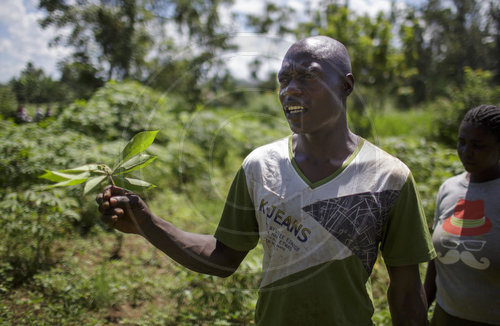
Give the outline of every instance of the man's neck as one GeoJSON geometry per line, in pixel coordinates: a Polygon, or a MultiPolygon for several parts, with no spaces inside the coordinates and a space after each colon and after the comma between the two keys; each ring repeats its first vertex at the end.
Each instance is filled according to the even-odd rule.
{"type": "Polygon", "coordinates": [[[331,175],[341,167],[347,159],[356,149],[360,141],[360,137],[354,134],[347,128],[344,133],[334,132],[321,135],[313,135],[295,134],[292,140],[292,148],[295,161],[298,165],[303,174],[307,177],[310,182],[317,182],[331,175]]]}
{"type": "Polygon", "coordinates": [[[340,129],[330,131],[326,133],[312,134],[295,134],[293,140],[293,148],[294,156],[298,158],[302,157],[312,161],[316,161],[318,162],[330,160],[341,160],[343,161],[353,153],[357,147],[359,142],[359,137],[353,133],[346,127],[344,130],[340,129]]]}

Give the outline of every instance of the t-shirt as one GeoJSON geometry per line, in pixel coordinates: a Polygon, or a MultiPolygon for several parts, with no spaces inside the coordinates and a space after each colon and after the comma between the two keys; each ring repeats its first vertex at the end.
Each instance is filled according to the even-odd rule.
{"type": "Polygon", "coordinates": [[[415,264],[430,260],[435,256],[430,236],[412,175],[404,164],[364,139],[337,172],[315,183],[311,183],[300,170],[294,159],[291,147],[293,138],[289,137],[255,149],[244,161],[232,184],[215,237],[224,244],[236,250],[248,251],[255,247],[260,239],[264,248],[262,279],[260,286],[255,318],[256,325],[371,325],[373,310],[369,278],[380,247],[386,264],[396,266],[415,264]]]}
{"type": "Polygon", "coordinates": [[[461,318],[484,323],[500,325],[500,179],[479,183],[471,183],[466,177],[466,172],[445,181],[439,190],[435,215],[434,230],[432,238],[438,257],[435,261],[436,269],[437,302],[448,314],[461,318]]]}

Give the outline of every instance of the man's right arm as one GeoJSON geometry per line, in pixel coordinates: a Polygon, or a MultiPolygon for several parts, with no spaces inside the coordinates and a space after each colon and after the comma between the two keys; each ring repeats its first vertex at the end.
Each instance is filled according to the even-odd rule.
{"type": "Polygon", "coordinates": [[[211,235],[198,234],[186,232],[177,228],[172,224],[158,217],[152,213],[142,199],[137,195],[117,187],[107,187],[103,194],[98,195],[96,199],[102,214],[102,220],[110,226],[122,232],[138,234],[142,236],[167,255],[185,267],[197,272],[223,277],[230,276],[238,267],[248,252],[235,250],[228,247],[211,235]]]}
{"type": "Polygon", "coordinates": [[[173,259],[185,267],[197,272],[222,277],[227,277],[234,273],[248,252],[235,250],[228,247],[211,235],[198,234],[186,232],[177,228],[170,223],[158,217],[154,216],[143,228],[143,236],[156,247],[173,259]]]}

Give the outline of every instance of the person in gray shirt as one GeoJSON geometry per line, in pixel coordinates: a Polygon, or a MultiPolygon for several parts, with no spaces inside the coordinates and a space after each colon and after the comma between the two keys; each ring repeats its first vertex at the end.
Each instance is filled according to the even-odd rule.
{"type": "Polygon", "coordinates": [[[455,326],[466,325],[500,325],[500,163],[500,108],[493,105],[481,105],[468,111],[462,121],[459,129],[457,151],[465,170],[462,174],[452,177],[444,182],[438,192],[432,239],[438,257],[429,263],[424,286],[429,307],[436,298],[436,304],[431,325],[451,325],[455,326]]]}

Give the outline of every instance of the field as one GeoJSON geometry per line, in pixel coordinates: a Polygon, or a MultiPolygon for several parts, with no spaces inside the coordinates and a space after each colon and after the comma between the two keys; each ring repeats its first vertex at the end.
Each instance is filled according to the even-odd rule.
{"type": "MultiPolygon", "coordinates": [[[[80,101],[62,109],[58,116],[38,123],[19,125],[7,120],[0,121],[0,139],[1,181],[5,186],[0,198],[1,227],[5,235],[0,241],[0,325],[252,325],[260,275],[261,248],[252,251],[234,275],[226,279],[200,275],[184,269],[154,248],[139,236],[117,234],[100,222],[93,194],[83,197],[78,186],[65,189],[45,190],[46,183],[38,177],[44,170],[75,166],[95,161],[113,161],[125,141],[139,130],[160,128],[157,140],[150,151],[159,157],[152,166],[139,173],[141,177],[155,183],[157,187],[142,194],[154,212],[183,229],[195,232],[211,233],[215,230],[229,184],[243,157],[254,147],[288,135],[288,128],[281,115],[274,94],[259,95],[247,106],[239,108],[201,107],[195,112],[174,111],[173,101],[135,83],[108,84],[88,101],[80,101]]],[[[432,113],[423,109],[400,111],[393,109],[382,111],[365,111],[370,124],[370,132],[362,136],[401,158],[412,170],[419,187],[429,224],[432,219],[435,196],[440,183],[461,169],[453,149],[432,140],[434,118],[432,113]]],[[[391,325],[385,294],[388,278],[383,261],[379,260],[375,266],[372,283],[376,311],[373,319],[376,325],[391,325]]]]}

